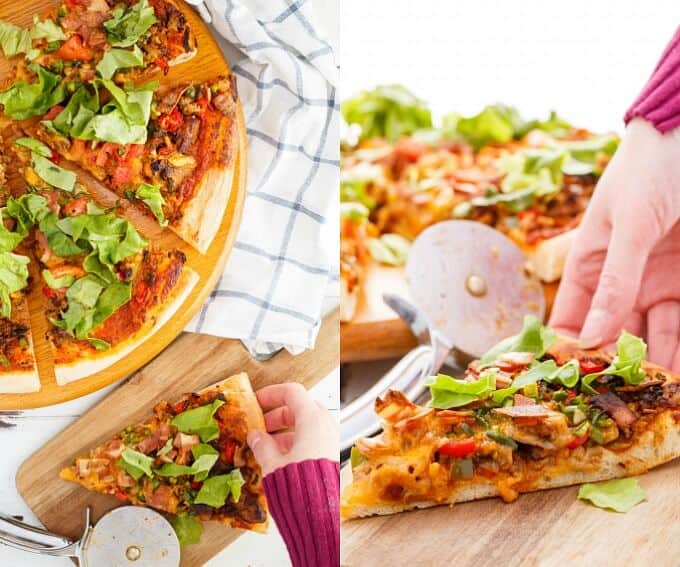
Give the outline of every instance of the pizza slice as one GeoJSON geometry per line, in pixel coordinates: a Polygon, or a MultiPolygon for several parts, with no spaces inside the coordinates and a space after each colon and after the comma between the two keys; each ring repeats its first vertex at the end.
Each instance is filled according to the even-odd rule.
{"type": "Polygon", "coordinates": [[[29,260],[24,242],[28,234],[19,224],[13,215],[15,211],[7,203],[12,194],[6,174],[6,162],[4,153],[0,152],[0,201],[4,204],[0,209],[0,393],[22,393],[38,391],[41,387],[36,365],[27,300],[27,295],[31,287],[31,279],[28,268],[29,260]]]}
{"type": "Polygon", "coordinates": [[[7,22],[0,22],[0,47],[7,58],[21,55],[0,96],[5,115],[20,120],[44,114],[51,107],[62,102],[81,85],[97,80],[110,80],[121,85],[160,72],[167,73],[169,67],[190,60],[197,52],[196,38],[182,10],[171,0],[68,0],[59,6],[46,12],[42,18],[36,15],[31,29],[24,29],[7,22]]]}
{"type": "Polygon", "coordinates": [[[175,402],[160,402],[155,406],[153,415],[141,422],[125,428],[110,440],[92,449],[87,456],[79,456],[59,473],[62,479],[75,482],[94,492],[112,495],[126,503],[149,507],[175,516],[175,521],[185,526],[198,520],[218,522],[229,526],[263,532],[267,529],[268,519],[261,470],[246,442],[247,432],[252,429],[264,430],[264,417],[246,374],[238,374],[199,392],[185,395],[175,402]]]}
{"type": "Polygon", "coordinates": [[[680,455],[680,376],[645,361],[646,343],[624,331],[618,339],[616,356],[597,350],[581,350],[574,341],[560,338],[529,315],[520,333],[499,343],[479,360],[471,363],[461,381],[441,374],[430,379],[431,403],[426,407],[411,403],[401,392],[391,391],[375,405],[384,429],[378,437],[358,440],[352,451],[352,482],[343,491],[341,507],[345,519],[499,496],[508,503],[516,499],[520,493],[641,474],[680,455]]]}
{"type": "Polygon", "coordinates": [[[139,346],[175,314],[197,282],[199,276],[185,265],[186,257],[182,251],[157,249],[148,243],[127,220],[112,211],[100,208],[77,182],[75,174],[55,164],[50,149],[35,139],[21,138],[13,142],[18,162],[31,191],[8,202],[22,226],[33,231],[32,252],[40,266],[40,283],[45,299],[48,324],[47,338],[51,346],[57,383],[63,384],[88,376],[106,368],[139,346]]]}
{"type": "Polygon", "coordinates": [[[370,228],[368,220],[368,209],[359,203],[341,203],[341,251],[340,255],[341,311],[341,321],[351,321],[354,316],[359,299],[366,268],[369,258],[366,242],[370,228]]]}
{"type": "Polygon", "coordinates": [[[58,107],[50,111],[40,125],[29,131],[64,157],[83,168],[120,197],[136,202],[162,226],[167,226],[204,254],[217,233],[229,199],[238,149],[237,91],[234,75],[202,84],[185,84],[154,92],[147,86],[137,90],[123,90],[108,82],[98,88],[84,86],[76,91],[65,107],[58,107]],[[133,126],[126,117],[132,116],[133,126]]]}

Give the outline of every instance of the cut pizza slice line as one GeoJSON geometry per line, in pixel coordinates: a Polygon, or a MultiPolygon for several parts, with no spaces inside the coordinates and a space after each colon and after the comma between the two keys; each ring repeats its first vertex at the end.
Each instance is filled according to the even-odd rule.
{"type": "Polygon", "coordinates": [[[83,127],[78,117],[81,107],[90,105],[99,106],[99,95],[116,98],[130,96],[130,91],[117,90],[110,85],[97,91],[92,87],[82,86],[73,96],[65,107],[49,112],[40,123],[25,127],[29,133],[46,144],[66,159],[87,171],[96,179],[120,198],[129,200],[140,207],[161,226],[167,226],[191,246],[205,254],[219,229],[230,198],[239,143],[239,116],[235,78],[231,75],[206,83],[181,85],[152,93],[145,87],[138,91],[148,103],[144,111],[149,113],[148,125],[130,139],[131,143],[96,142],[96,131],[83,127]]]}
{"type": "Polygon", "coordinates": [[[12,145],[15,165],[33,190],[8,200],[8,208],[24,229],[32,231],[32,254],[39,264],[39,287],[44,295],[45,313],[48,323],[47,339],[51,349],[57,383],[61,385],[89,376],[110,366],[146,341],[176,313],[198,281],[198,275],[185,265],[186,257],[182,251],[149,245],[131,223],[114,211],[102,209],[77,181],[73,173],[60,167],[48,158],[50,150],[34,138],[18,138],[12,145]]]}
{"type": "Polygon", "coordinates": [[[574,340],[558,339],[552,330],[542,327],[535,318],[528,318],[520,335],[503,341],[468,368],[465,381],[442,375],[430,379],[432,400],[428,408],[413,404],[400,392],[392,391],[376,402],[376,410],[382,421],[383,432],[375,438],[359,440],[352,451],[352,481],[343,491],[340,508],[345,519],[384,514],[498,496],[509,503],[525,492],[638,475],[680,456],[680,376],[643,360],[647,350],[643,340],[624,332],[618,340],[616,356],[597,350],[581,350],[574,340]]]}
{"type": "Polygon", "coordinates": [[[172,515],[185,525],[199,520],[216,522],[234,527],[262,532],[267,530],[268,520],[261,471],[246,441],[248,430],[265,430],[264,417],[246,374],[238,374],[197,393],[187,394],[177,400],[159,402],[149,417],[140,423],[130,425],[101,445],[90,450],[88,455],[76,457],[71,465],[60,471],[61,478],[81,485],[91,491],[114,496],[119,500],[134,505],[148,506],[172,515]]]}
{"type": "Polygon", "coordinates": [[[79,84],[99,80],[111,80],[120,85],[149,78],[160,72],[167,73],[169,68],[190,60],[197,52],[197,40],[185,14],[173,0],[80,0],[76,2],[66,2],[34,18],[32,27],[25,29],[0,20],[0,47],[7,58],[20,57],[0,96],[5,115],[18,120],[42,115],[54,105],[62,103],[79,84]]]}

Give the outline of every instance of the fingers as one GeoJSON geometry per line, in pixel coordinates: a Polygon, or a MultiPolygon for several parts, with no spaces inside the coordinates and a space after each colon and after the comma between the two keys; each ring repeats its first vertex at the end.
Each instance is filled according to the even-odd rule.
{"type": "Polygon", "coordinates": [[[272,435],[281,453],[285,454],[291,451],[295,442],[295,433],[291,432],[286,432],[272,435]]]}
{"type": "Polygon", "coordinates": [[[680,303],[671,300],[658,303],[650,308],[647,315],[647,340],[649,347],[649,359],[653,362],[667,368],[674,364],[674,357],[678,346],[678,339],[680,332],[680,303]]]}
{"type": "Polygon", "coordinates": [[[248,444],[251,449],[256,460],[262,469],[264,475],[268,474],[280,466],[283,456],[278,444],[274,436],[259,430],[252,430],[248,432],[247,439],[248,444]]]}
{"type": "Polygon", "coordinates": [[[622,328],[634,335],[642,337],[645,323],[645,318],[641,312],[637,311],[633,311],[625,320],[622,328]]]}
{"type": "Polygon", "coordinates": [[[283,406],[288,406],[294,415],[304,411],[313,405],[313,400],[306,390],[300,383],[292,383],[278,384],[265,387],[256,392],[258,400],[264,411],[283,406]]]}
{"type": "Polygon", "coordinates": [[[581,344],[585,348],[593,347],[615,339],[635,305],[650,248],[654,243],[647,240],[643,241],[629,236],[630,232],[626,229],[616,229],[615,227],[594,295],[580,335],[581,344]]]}
{"type": "Polygon", "coordinates": [[[266,413],[264,417],[267,431],[272,432],[288,429],[295,426],[295,417],[294,415],[288,406],[281,406],[266,413]]]}

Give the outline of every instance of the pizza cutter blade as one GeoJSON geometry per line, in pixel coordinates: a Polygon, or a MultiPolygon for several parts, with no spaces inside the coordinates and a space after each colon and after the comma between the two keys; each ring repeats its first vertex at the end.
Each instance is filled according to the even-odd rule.
{"type": "Polygon", "coordinates": [[[105,565],[109,567],[178,567],[180,560],[180,548],[178,539],[170,523],[160,514],[147,508],[131,506],[123,506],[106,513],[93,527],[90,522],[90,509],[86,509],[86,520],[84,532],[80,539],[75,541],[23,523],[11,517],[0,514],[0,542],[15,548],[38,554],[77,558],[80,567],[99,567],[105,565]]]}
{"type": "Polygon", "coordinates": [[[520,331],[525,314],[533,314],[542,320],[545,313],[545,299],[540,281],[526,271],[526,256],[516,244],[502,233],[484,224],[472,221],[457,220],[438,223],[427,229],[414,241],[409,254],[406,270],[412,300],[457,350],[471,358],[477,358],[502,339],[520,331]]]}

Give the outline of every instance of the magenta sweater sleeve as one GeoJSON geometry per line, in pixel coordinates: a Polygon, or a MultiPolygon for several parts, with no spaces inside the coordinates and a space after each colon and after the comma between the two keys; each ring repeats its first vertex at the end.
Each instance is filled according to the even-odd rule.
{"type": "Polygon", "coordinates": [[[294,567],[339,567],[339,463],[325,459],[317,459],[293,463],[278,469],[264,477],[263,483],[270,511],[285,542],[294,567]]]}
{"type": "Polygon", "coordinates": [[[663,133],[667,132],[680,125],[680,27],[667,47],[648,82],[636,100],[627,112],[624,119],[626,124],[635,117],[640,117],[652,123],[656,129],[663,133]]]}

